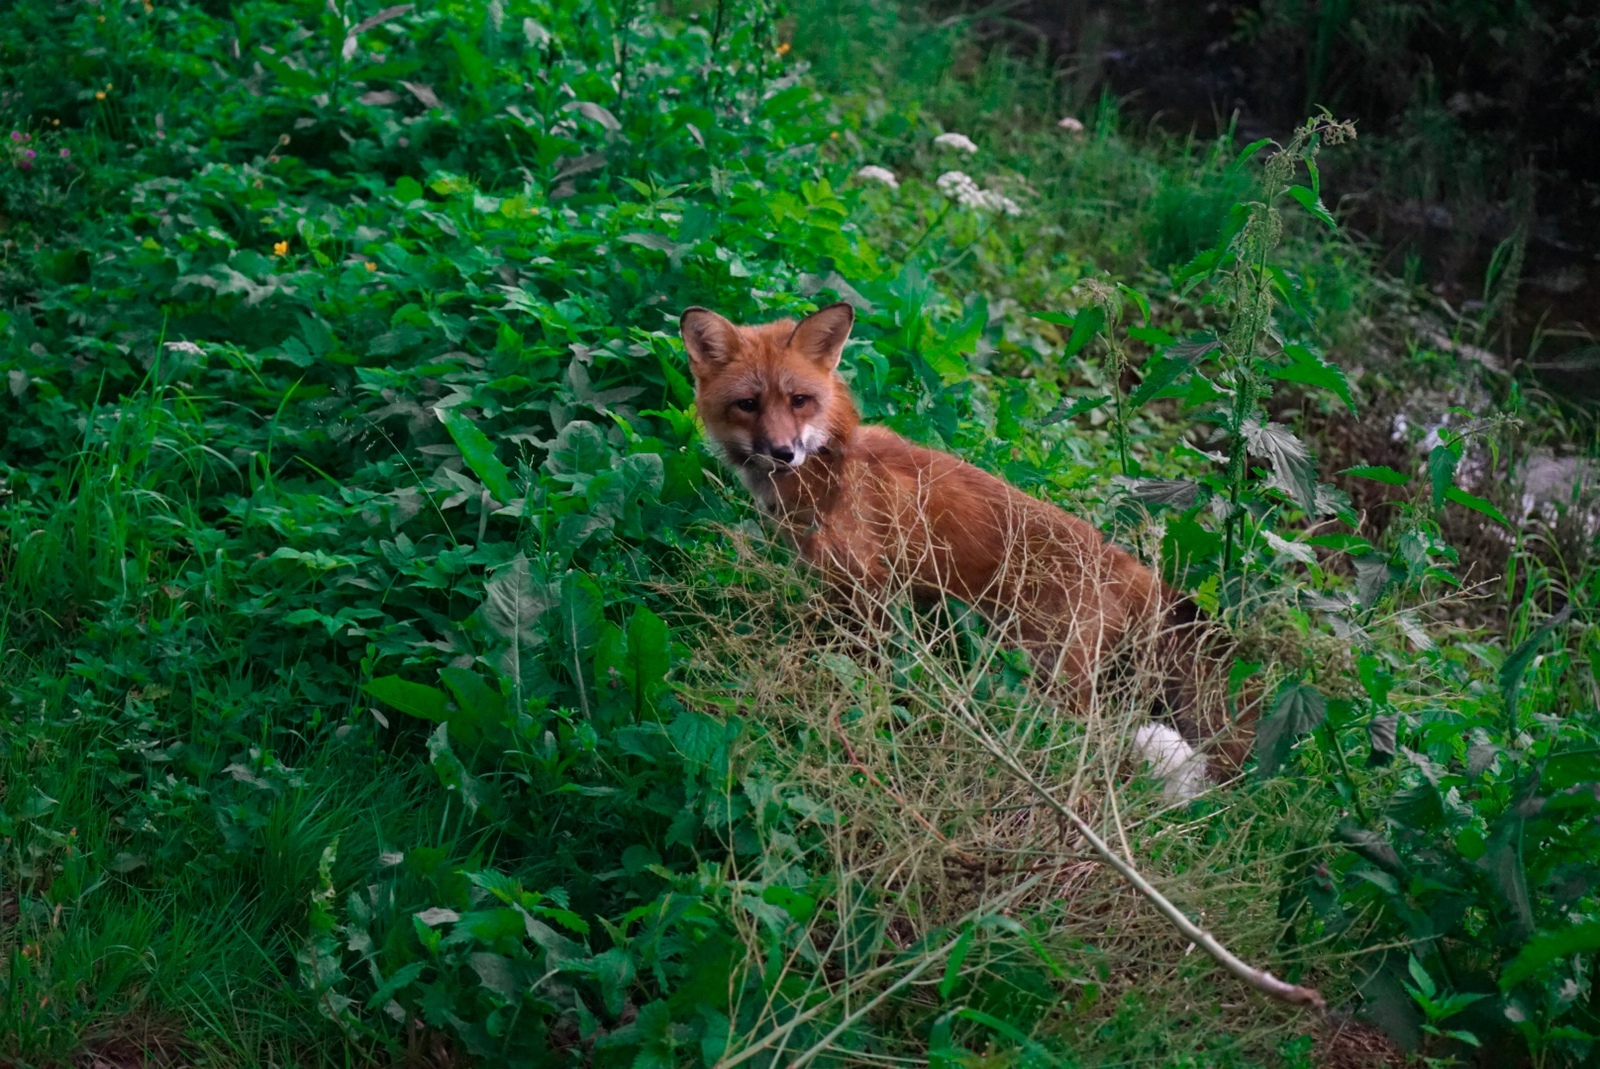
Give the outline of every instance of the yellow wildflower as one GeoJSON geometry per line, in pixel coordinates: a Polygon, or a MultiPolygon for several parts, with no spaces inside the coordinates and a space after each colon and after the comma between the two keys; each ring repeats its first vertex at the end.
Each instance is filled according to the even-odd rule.
{"type": "Polygon", "coordinates": [[[275,243],[273,247],[273,254],[280,257],[285,256],[288,251],[289,244],[287,240],[283,240],[275,243]]]}
{"type": "Polygon", "coordinates": [[[106,98],[106,93],[103,91],[96,91],[95,95],[95,99],[104,101],[106,98]]]}
{"type": "Polygon", "coordinates": [[[777,46],[776,51],[779,56],[785,55],[790,51],[792,46],[790,42],[783,42],[777,46]]]}

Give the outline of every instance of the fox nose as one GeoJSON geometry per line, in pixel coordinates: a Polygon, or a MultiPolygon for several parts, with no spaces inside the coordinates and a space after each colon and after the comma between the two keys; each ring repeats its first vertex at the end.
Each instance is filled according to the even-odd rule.
{"type": "Polygon", "coordinates": [[[775,444],[769,447],[769,453],[773,458],[785,463],[791,462],[795,455],[793,449],[787,446],[775,444]]]}

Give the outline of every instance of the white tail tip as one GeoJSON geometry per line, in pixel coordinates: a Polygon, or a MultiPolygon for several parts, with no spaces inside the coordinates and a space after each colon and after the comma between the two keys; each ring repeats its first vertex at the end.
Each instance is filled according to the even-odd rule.
{"type": "Polygon", "coordinates": [[[1134,737],[1134,746],[1149,766],[1152,773],[1164,780],[1164,792],[1169,799],[1176,801],[1189,801],[1199,796],[1206,788],[1206,756],[1197,753],[1172,727],[1156,724],[1147,724],[1136,730],[1134,737]]]}

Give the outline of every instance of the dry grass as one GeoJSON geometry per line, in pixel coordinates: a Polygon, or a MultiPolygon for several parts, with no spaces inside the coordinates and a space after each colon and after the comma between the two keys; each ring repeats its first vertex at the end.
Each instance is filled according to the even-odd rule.
{"type": "MultiPolygon", "coordinates": [[[[1173,807],[1130,751],[1133,731],[1150,716],[1154,688],[1137,649],[1100,672],[1086,707],[1066,716],[1051,688],[1033,685],[1022,657],[989,639],[983,622],[957,605],[918,609],[902,596],[879,601],[871,613],[852,612],[750,524],[707,541],[683,574],[699,577],[668,591],[680,612],[674,631],[700,640],[683,674],[684,700],[746,719],[744,765],[781,784],[774,796],[809,813],[804,840],[774,834],[757,857],[729,874],[735,886],[780,883],[802,853],[813,872],[823,854],[832,876],[806,921],[753,905],[746,919],[753,968],[766,970],[768,998],[757,1027],[730,1037],[726,1066],[763,1054],[799,1066],[821,1056],[837,1064],[856,1027],[870,1023],[880,1035],[926,1035],[928,1019],[965,1001],[992,1002],[1019,965],[1049,978],[1054,1006],[1036,1016],[1035,1040],[1066,1039],[1081,1053],[1131,993],[1160,1011],[1132,1024],[1171,1045],[1217,1022],[1247,1048],[1268,1049],[1280,1037],[1312,1026],[1297,1011],[1266,1001],[1217,969],[1115,873],[1040,799],[1040,785],[1080,816],[1178,905],[1241,956],[1280,975],[1314,969],[1315,947],[1282,947],[1277,892],[1303,843],[1326,842],[1327,812],[1298,812],[1287,784],[1215,789],[1198,803],[1173,807]],[[759,959],[781,929],[785,960],[759,959]]],[[[1338,977],[1319,976],[1334,995],[1344,994],[1338,977]]],[[[922,1054],[909,1038],[900,1054],[922,1054]]]]}

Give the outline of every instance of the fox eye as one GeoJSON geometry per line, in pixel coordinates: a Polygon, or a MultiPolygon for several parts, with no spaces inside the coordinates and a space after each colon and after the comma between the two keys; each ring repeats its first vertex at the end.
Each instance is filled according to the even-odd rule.
{"type": "Polygon", "coordinates": [[[756,398],[742,398],[735,401],[735,407],[742,411],[749,413],[755,412],[758,407],[756,398]]]}
{"type": "Polygon", "coordinates": [[[791,403],[793,408],[798,409],[804,407],[811,399],[810,395],[796,394],[791,396],[791,403]]]}

